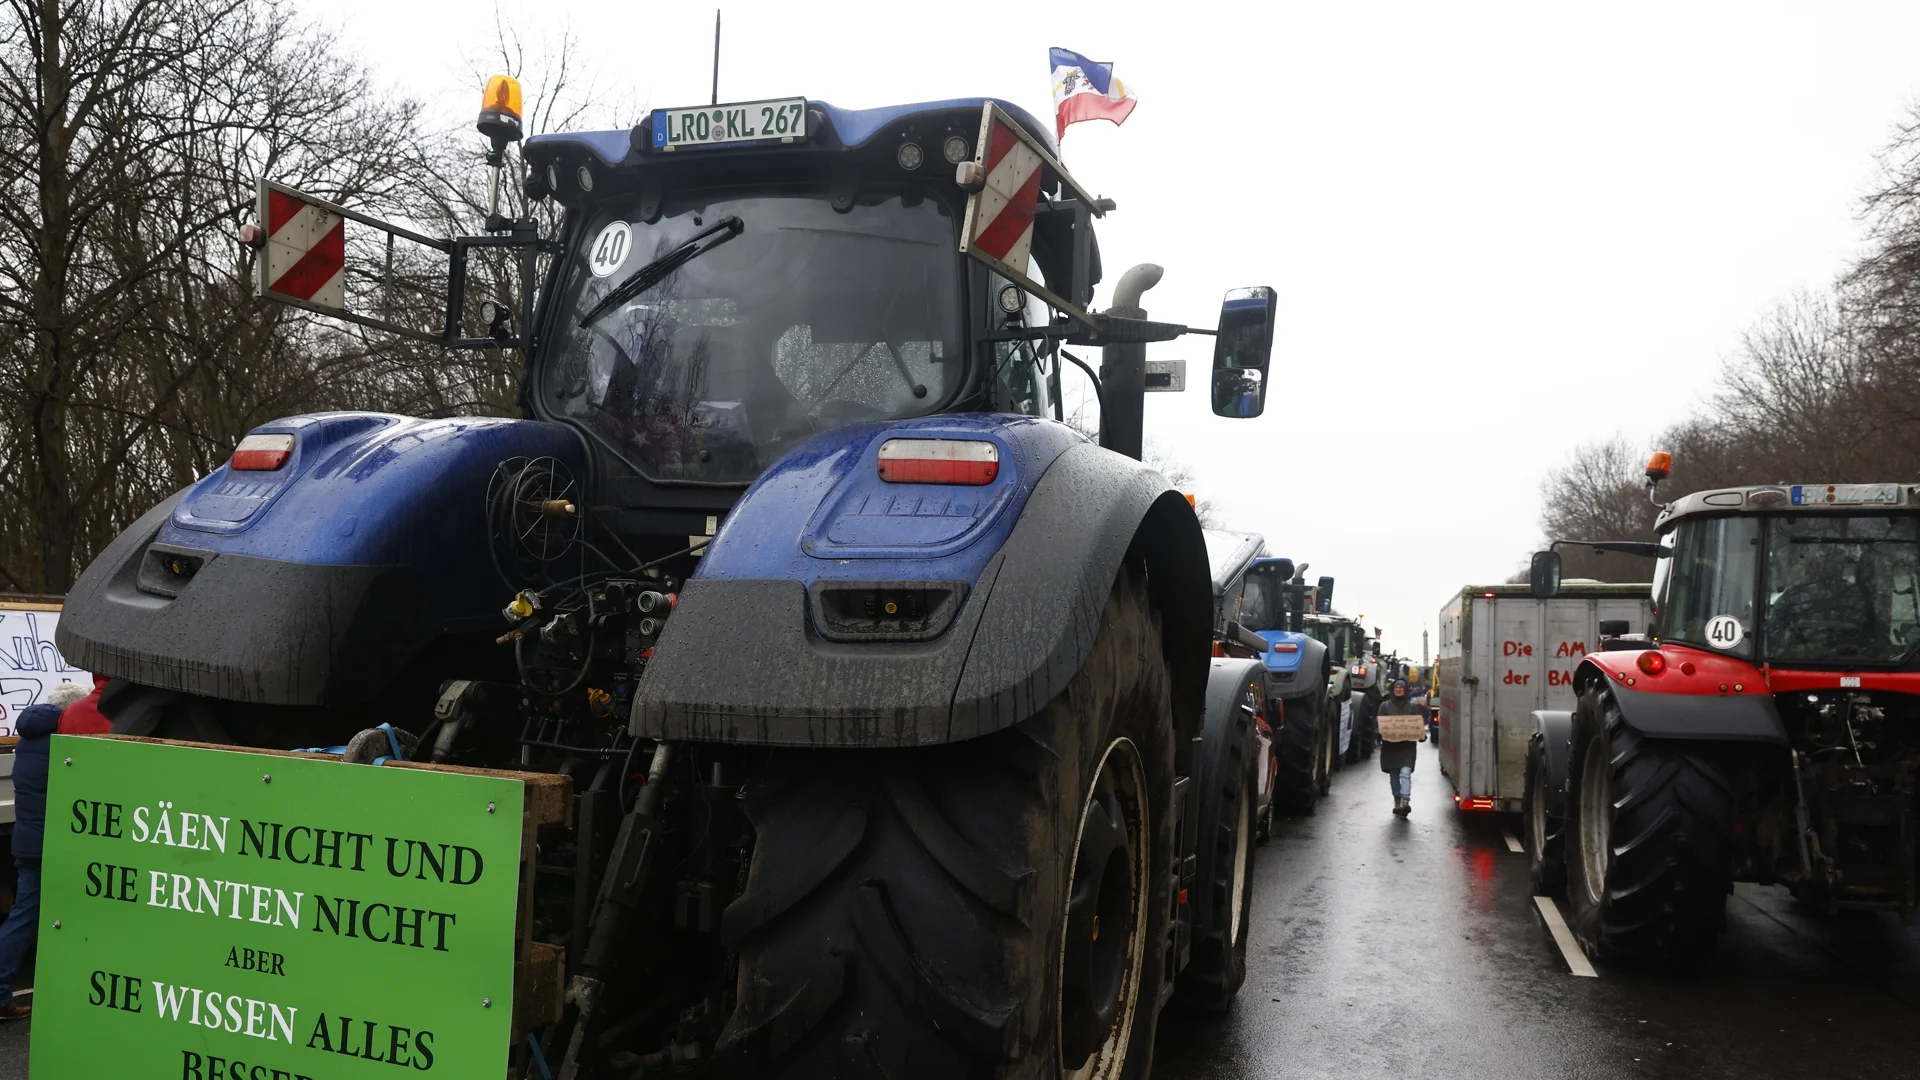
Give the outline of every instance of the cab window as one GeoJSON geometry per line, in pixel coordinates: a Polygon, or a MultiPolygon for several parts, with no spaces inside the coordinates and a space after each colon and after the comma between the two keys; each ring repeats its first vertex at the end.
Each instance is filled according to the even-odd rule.
{"type": "MultiPolygon", "coordinates": [[[[1052,416],[1056,418],[1059,379],[1057,345],[1049,342],[1003,341],[993,343],[995,388],[1002,410],[1034,416],[1052,416]]],[[[992,325],[1001,328],[1046,326],[1052,317],[1052,309],[1023,289],[1024,304],[1020,312],[1010,315],[999,306],[999,295],[1012,283],[998,274],[988,272],[988,302],[992,325]]]]}

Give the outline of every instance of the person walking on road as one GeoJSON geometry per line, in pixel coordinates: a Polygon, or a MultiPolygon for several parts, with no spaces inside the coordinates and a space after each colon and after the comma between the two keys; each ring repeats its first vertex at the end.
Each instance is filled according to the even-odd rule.
{"type": "Polygon", "coordinates": [[[19,740],[14,753],[13,779],[16,817],[12,837],[12,850],[17,876],[15,899],[0,929],[0,1021],[30,1017],[31,1006],[14,1002],[12,985],[23,961],[37,940],[42,844],[45,823],[51,737],[65,708],[87,695],[86,687],[64,682],[49,692],[47,703],[30,706],[19,714],[15,728],[19,740]]]}
{"type": "Polygon", "coordinates": [[[1410,814],[1412,781],[1418,746],[1427,739],[1424,715],[1411,698],[1407,679],[1394,679],[1387,699],[1381,703],[1377,716],[1381,741],[1380,768],[1388,774],[1395,801],[1393,812],[1396,816],[1404,817],[1410,814]]]}

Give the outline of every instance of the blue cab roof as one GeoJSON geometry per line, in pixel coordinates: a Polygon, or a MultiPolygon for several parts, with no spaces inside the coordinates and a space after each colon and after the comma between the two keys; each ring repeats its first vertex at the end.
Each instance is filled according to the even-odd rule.
{"type": "MultiPolygon", "coordinates": [[[[809,105],[820,109],[842,144],[850,147],[861,145],[887,126],[918,114],[970,108],[977,111],[990,100],[1007,113],[1045,146],[1057,158],[1058,148],[1053,132],[1024,109],[1001,98],[968,97],[861,109],[843,109],[823,101],[809,101],[809,105]]],[[[537,135],[527,139],[527,149],[585,150],[611,166],[620,165],[630,156],[631,136],[628,128],[604,131],[571,132],[537,135]]]]}

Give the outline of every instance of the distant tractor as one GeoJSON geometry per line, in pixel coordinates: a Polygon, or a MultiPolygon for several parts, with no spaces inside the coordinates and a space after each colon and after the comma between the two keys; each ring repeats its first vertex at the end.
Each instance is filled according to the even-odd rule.
{"type": "Polygon", "coordinates": [[[1238,606],[1240,622],[1264,642],[1263,655],[1272,689],[1271,711],[1275,717],[1274,753],[1276,762],[1274,801],[1276,808],[1294,813],[1312,813],[1317,798],[1327,790],[1337,735],[1337,711],[1328,698],[1328,675],[1332,662],[1326,645],[1305,631],[1305,620],[1323,596],[1330,600],[1334,579],[1322,576],[1314,587],[1305,584],[1305,566],[1284,558],[1255,559],[1247,571],[1238,606]]]}
{"type": "MultiPolygon", "coordinates": [[[[1688,966],[1711,954],[1733,882],[1780,884],[1817,909],[1886,909],[1909,919],[1917,908],[1916,842],[1920,821],[1920,486],[1889,484],[1775,484],[1694,492],[1660,509],[1654,543],[1559,541],[1533,558],[1531,586],[1535,596],[1552,597],[1560,588],[1560,545],[1574,545],[1656,558],[1651,639],[1588,655],[1572,673],[1578,703],[1571,712],[1538,711],[1527,760],[1524,836],[1536,880],[1565,890],[1574,933],[1592,956],[1688,966]]],[[[1646,470],[1650,494],[1668,474],[1669,459],[1660,453],[1646,470]]]]}

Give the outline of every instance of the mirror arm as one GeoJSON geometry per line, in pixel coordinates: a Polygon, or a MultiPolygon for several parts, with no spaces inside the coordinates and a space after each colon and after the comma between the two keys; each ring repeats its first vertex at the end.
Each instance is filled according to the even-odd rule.
{"type": "Polygon", "coordinates": [[[1113,344],[1142,344],[1174,340],[1186,334],[1214,335],[1216,331],[1162,322],[1100,314],[1093,316],[1099,329],[1090,331],[1081,327],[1074,328],[1075,333],[1066,339],[1068,344],[1091,347],[1113,344]]]}
{"type": "Polygon", "coordinates": [[[1600,553],[1613,552],[1658,559],[1667,557],[1671,552],[1657,543],[1640,541],[1594,541],[1555,539],[1550,542],[1547,551],[1557,551],[1561,545],[1587,548],[1600,553]]]}

